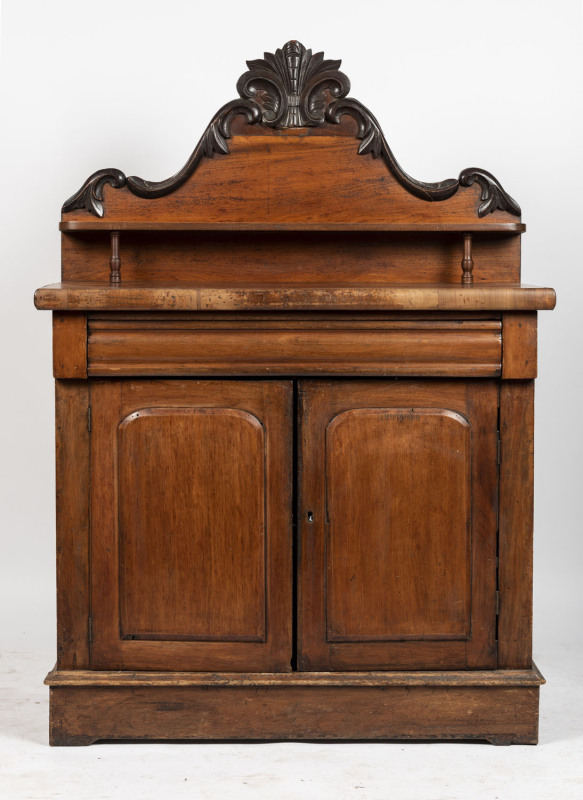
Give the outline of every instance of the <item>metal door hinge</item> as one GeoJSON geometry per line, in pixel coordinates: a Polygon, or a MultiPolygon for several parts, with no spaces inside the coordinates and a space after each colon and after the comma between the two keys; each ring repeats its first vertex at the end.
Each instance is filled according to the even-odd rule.
{"type": "Polygon", "coordinates": [[[88,406],[87,411],[87,428],[88,432],[91,432],[92,428],[92,411],[91,406],[88,406]]]}
{"type": "Polygon", "coordinates": [[[500,592],[496,590],[495,595],[495,603],[496,615],[498,616],[500,612],[500,592]]]}
{"type": "Polygon", "coordinates": [[[88,639],[89,643],[92,643],[93,641],[92,619],[90,615],[88,618],[88,639]]]}

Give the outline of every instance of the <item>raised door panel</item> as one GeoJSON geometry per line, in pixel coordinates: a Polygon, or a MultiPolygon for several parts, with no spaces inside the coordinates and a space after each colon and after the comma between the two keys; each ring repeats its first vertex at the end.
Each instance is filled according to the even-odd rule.
{"type": "Polygon", "coordinates": [[[120,630],[123,639],[264,641],[266,632],[265,557],[265,506],[264,433],[260,420],[247,412],[229,408],[185,408],[149,408],[129,414],[118,427],[119,541],[120,565],[120,630]]]}
{"type": "Polygon", "coordinates": [[[326,474],[328,533],[326,618],[328,641],[386,641],[404,639],[467,639],[470,632],[471,429],[468,420],[458,413],[438,408],[394,408],[386,409],[353,409],[337,415],[326,428],[326,474]],[[365,493],[356,489],[365,485],[365,493]]]}
{"type": "Polygon", "coordinates": [[[91,660],[93,668],[211,670],[290,670],[291,653],[291,384],[287,382],[185,381],[92,381],[92,541],[93,637],[91,660]]]}
{"type": "Polygon", "coordinates": [[[488,381],[402,381],[389,382],[304,382],[301,388],[300,582],[299,601],[299,665],[303,669],[485,668],[495,666],[495,617],[497,385],[488,381]]]}

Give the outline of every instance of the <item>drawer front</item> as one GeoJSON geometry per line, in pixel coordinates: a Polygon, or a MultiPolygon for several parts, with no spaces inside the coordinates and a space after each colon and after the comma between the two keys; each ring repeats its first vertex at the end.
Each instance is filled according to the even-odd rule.
{"type": "Polygon", "coordinates": [[[240,316],[232,319],[189,317],[167,319],[129,315],[116,317],[90,316],[88,328],[88,375],[93,376],[122,375],[240,375],[345,375],[494,377],[501,375],[501,321],[497,319],[399,319],[383,317],[363,319],[353,315],[315,320],[296,318],[245,319],[240,316]]]}

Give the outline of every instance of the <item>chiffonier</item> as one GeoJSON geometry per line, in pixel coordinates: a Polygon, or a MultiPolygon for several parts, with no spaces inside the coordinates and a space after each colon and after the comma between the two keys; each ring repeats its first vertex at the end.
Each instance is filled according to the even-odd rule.
{"type": "Polygon", "coordinates": [[[58,659],[49,675],[51,744],[87,744],[100,739],[482,739],[495,743],[537,743],[540,675],[532,660],[533,381],[536,375],[537,311],[554,308],[554,291],[520,283],[521,209],[493,175],[480,168],[463,169],[458,178],[425,184],[403,172],[373,114],[352,96],[339,64],[292,41],[252,62],[236,84],[239,97],[219,109],[184,167],[169,179],[154,183],[111,168],[96,171],[62,207],[62,281],[36,291],[36,307],[53,311],[56,423],[58,659]]]}

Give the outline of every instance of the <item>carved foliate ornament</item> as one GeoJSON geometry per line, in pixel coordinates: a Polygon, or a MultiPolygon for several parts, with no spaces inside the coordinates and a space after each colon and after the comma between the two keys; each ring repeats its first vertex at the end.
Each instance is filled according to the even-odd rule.
{"type": "Polygon", "coordinates": [[[341,60],[325,60],[323,52],[314,54],[300,43],[292,40],[288,42],[274,54],[265,52],[264,58],[246,62],[249,70],[238,79],[237,90],[241,97],[255,100],[261,108],[262,123],[274,128],[289,128],[321,125],[325,119],[325,112],[332,98],[346,97],[350,89],[350,82],[346,75],[339,71],[341,60]]]}

